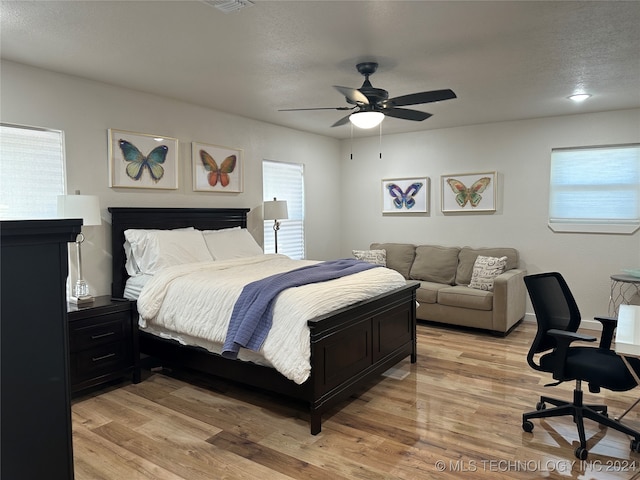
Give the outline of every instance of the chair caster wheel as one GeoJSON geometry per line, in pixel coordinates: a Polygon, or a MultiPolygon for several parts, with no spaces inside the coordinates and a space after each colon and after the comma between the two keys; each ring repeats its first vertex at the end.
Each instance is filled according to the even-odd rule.
{"type": "Polygon", "coordinates": [[[547,409],[546,408],[546,404],[543,402],[538,402],[536,405],[536,410],[538,411],[547,409]]]}
{"type": "Polygon", "coordinates": [[[588,451],[586,448],[582,447],[577,447],[574,453],[575,453],[576,458],[580,460],[586,460],[588,456],[588,451]]]}
{"type": "Polygon", "coordinates": [[[522,427],[524,431],[529,433],[533,431],[534,427],[534,425],[532,421],[526,420],[527,421],[523,421],[522,427]]]}
{"type": "Polygon", "coordinates": [[[630,450],[633,452],[640,452],[640,440],[635,440],[635,439],[630,441],[630,450]]]}

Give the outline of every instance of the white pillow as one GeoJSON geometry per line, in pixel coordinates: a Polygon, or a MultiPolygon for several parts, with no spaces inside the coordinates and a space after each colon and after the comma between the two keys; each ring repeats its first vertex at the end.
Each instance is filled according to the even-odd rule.
{"type": "Polygon", "coordinates": [[[262,255],[263,251],[246,228],[240,229],[226,229],[218,231],[208,231],[203,234],[205,241],[210,253],[215,260],[224,260],[258,255],[262,255]]]}
{"type": "Polygon", "coordinates": [[[352,253],[355,258],[366,262],[387,267],[386,266],[386,249],[382,249],[378,250],[352,250],[352,253]]]}
{"type": "Polygon", "coordinates": [[[494,279],[504,271],[507,261],[507,256],[497,257],[478,256],[474,264],[472,275],[469,287],[492,292],[494,284],[494,279]]]}
{"type": "MultiPolygon", "coordinates": [[[[127,270],[130,275],[141,274],[154,274],[166,267],[188,263],[200,262],[213,260],[204,240],[202,233],[190,227],[189,229],[167,230],[145,230],[131,229],[124,231],[125,239],[129,242],[130,250],[130,256],[127,261],[127,270]]],[[[125,243],[125,252],[127,248],[125,243]]]]}
{"type": "Polygon", "coordinates": [[[214,234],[221,233],[233,230],[239,230],[242,228],[239,226],[235,226],[237,227],[232,227],[216,230],[201,230],[203,234],[214,234]]]}
{"type": "MultiPolygon", "coordinates": [[[[126,231],[136,232],[137,237],[141,237],[146,232],[156,232],[161,230],[155,229],[133,229],[125,231],[125,241],[123,245],[126,257],[125,268],[129,276],[134,276],[142,273],[137,263],[134,255],[132,251],[131,244],[127,238],[126,231]]],[[[196,230],[192,227],[184,227],[186,228],[173,229],[170,231],[191,231],[196,230]]]]}

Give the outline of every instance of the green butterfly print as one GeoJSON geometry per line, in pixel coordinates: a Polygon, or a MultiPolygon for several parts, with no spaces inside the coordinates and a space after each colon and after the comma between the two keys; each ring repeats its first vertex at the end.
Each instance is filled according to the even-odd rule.
{"type": "Polygon", "coordinates": [[[145,157],[136,146],[126,140],[120,139],[118,143],[125,159],[128,163],[126,170],[127,175],[132,179],[137,181],[141,178],[146,166],[152,179],[156,183],[164,176],[164,169],[162,165],[165,161],[169,149],[166,145],[162,145],[155,148],[145,157]]]}
{"type": "Polygon", "coordinates": [[[468,203],[470,203],[472,207],[476,207],[480,202],[483,197],[479,194],[484,191],[491,181],[491,177],[484,177],[474,182],[472,186],[468,188],[459,180],[452,178],[448,179],[447,182],[456,195],[455,199],[459,206],[463,207],[468,203]]]}

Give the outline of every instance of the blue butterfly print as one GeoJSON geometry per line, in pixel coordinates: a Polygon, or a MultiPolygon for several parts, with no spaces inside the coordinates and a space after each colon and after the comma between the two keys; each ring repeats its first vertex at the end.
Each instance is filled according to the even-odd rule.
{"type": "Polygon", "coordinates": [[[389,193],[393,199],[394,206],[400,210],[405,205],[407,209],[411,209],[416,203],[414,198],[424,184],[420,182],[416,182],[408,186],[404,192],[397,184],[392,183],[387,185],[389,193]]]}
{"type": "Polygon", "coordinates": [[[118,142],[123,154],[125,160],[129,162],[126,168],[126,172],[129,177],[136,181],[140,179],[146,167],[149,171],[149,173],[155,184],[164,176],[164,169],[162,165],[165,161],[169,148],[165,145],[161,145],[155,148],[146,156],[142,154],[136,146],[126,140],[120,139],[118,142]]]}

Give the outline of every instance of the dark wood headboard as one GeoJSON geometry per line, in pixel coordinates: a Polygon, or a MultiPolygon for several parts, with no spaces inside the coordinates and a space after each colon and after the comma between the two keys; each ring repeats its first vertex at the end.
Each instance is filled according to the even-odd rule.
{"type": "Polygon", "coordinates": [[[239,226],[246,229],[248,208],[130,208],[108,207],[112,220],[111,242],[112,246],[112,296],[116,298],[122,298],[126,281],[128,277],[125,267],[126,258],[123,245],[125,240],[124,231],[128,229],[169,229],[191,227],[202,230],[215,230],[239,226]]]}

